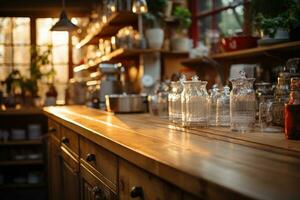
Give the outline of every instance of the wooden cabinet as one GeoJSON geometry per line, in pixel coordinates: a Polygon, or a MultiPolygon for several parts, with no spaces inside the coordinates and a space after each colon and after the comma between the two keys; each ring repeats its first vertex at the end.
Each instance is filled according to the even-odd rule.
{"type": "Polygon", "coordinates": [[[49,159],[48,163],[49,169],[49,182],[50,180],[49,189],[49,195],[50,199],[55,200],[60,200],[61,198],[62,191],[61,190],[61,165],[60,146],[60,142],[54,135],[50,135],[49,140],[49,159]]]}
{"type": "Polygon", "coordinates": [[[113,200],[117,199],[117,195],[96,176],[83,165],[81,165],[80,172],[80,186],[81,200],[113,200]]]}
{"type": "Polygon", "coordinates": [[[79,164],[75,157],[68,152],[68,150],[63,147],[61,147],[62,155],[62,198],[65,200],[79,200],[79,164]]]}
{"type": "Polygon", "coordinates": [[[123,160],[120,160],[119,165],[119,196],[120,200],[138,199],[149,200],[158,200],[167,199],[178,200],[182,199],[182,192],[178,189],[173,186],[146,172],[123,160]]]}

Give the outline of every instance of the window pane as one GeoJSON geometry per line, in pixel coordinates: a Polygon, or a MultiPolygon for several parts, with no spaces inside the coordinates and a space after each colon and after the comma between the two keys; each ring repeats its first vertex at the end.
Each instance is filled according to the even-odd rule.
{"type": "Polygon", "coordinates": [[[14,63],[23,63],[28,65],[26,66],[29,66],[30,60],[30,46],[14,46],[14,63]]]}
{"type": "Polygon", "coordinates": [[[243,6],[240,6],[235,9],[236,16],[231,8],[225,11],[220,13],[217,18],[218,20],[218,25],[219,29],[222,33],[226,35],[230,34],[230,35],[236,32],[238,32],[242,30],[243,18],[243,6]]]}
{"type": "Polygon", "coordinates": [[[26,78],[29,78],[30,77],[30,73],[28,69],[28,65],[25,65],[21,66],[15,66],[14,68],[15,70],[19,70],[22,76],[26,78]]]}
{"type": "Polygon", "coordinates": [[[0,44],[11,44],[12,42],[12,22],[11,18],[0,18],[0,44]]]}
{"type": "Polygon", "coordinates": [[[54,68],[56,72],[55,81],[55,83],[67,83],[68,79],[68,65],[66,64],[64,65],[54,65],[54,68]]]}
{"type": "Polygon", "coordinates": [[[0,80],[5,80],[10,72],[11,72],[12,68],[12,66],[6,66],[0,65],[0,80]]]}
{"type": "Polygon", "coordinates": [[[63,45],[67,46],[68,44],[68,32],[52,32],[52,45],[55,46],[59,46],[63,45]]]}
{"type": "Polygon", "coordinates": [[[56,18],[40,18],[36,20],[36,24],[37,36],[36,34],[37,40],[37,44],[39,45],[52,44],[52,39],[51,34],[54,33],[50,31],[50,29],[58,19],[56,18]]]}
{"type": "Polygon", "coordinates": [[[13,59],[12,58],[13,53],[12,52],[12,48],[13,47],[9,46],[0,45],[0,63],[5,64],[12,64],[13,59]]]}
{"type": "Polygon", "coordinates": [[[68,63],[68,50],[67,46],[60,46],[56,47],[54,46],[52,50],[53,62],[54,64],[58,63],[62,64],[60,63],[68,63]]]}
{"type": "Polygon", "coordinates": [[[14,25],[13,36],[13,40],[14,44],[30,44],[30,18],[13,18],[14,25]]]}

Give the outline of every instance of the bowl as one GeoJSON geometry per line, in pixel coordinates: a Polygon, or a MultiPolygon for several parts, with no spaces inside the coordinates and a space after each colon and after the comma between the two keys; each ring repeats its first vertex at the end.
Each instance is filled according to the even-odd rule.
{"type": "Polygon", "coordinates": [[[233,36],[229,37],[226,37],[221,40],[221,45],[222,49],[226,52],[236,51],[251,48],[253,48],[257,46],[257,42],[258,38],[257,37],[247,36],[233,36]]]}
{"type": "Polygon", "coordinates": [[[148,106],[147,95],[135,94],[115,94],[111,95],[107,95],[105,96],[106,100],[106,107],[109,112],[122,113],[133,113],[146,112],[148,106]]]}

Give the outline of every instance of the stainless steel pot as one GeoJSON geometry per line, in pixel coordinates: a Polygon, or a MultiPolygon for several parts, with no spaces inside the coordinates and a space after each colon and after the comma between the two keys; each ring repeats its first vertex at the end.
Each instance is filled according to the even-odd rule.
{"type": "Polygon", "coordinates": [[[107,95],[105,96],[106,102],[106,106],[107,110],[111,112],[122,113],[129,113],[146,112],[148,106],[147,95],[125,94],[114,94],[112,95],[107,95]]]}

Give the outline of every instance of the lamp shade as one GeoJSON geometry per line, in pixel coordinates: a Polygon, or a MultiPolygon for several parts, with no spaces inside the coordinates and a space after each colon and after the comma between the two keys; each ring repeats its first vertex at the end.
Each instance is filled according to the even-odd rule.
{"type": "Polygon", "coordinates": [[[59,21],[54,24],[50,30],[51,31],[64,31],[71,32],[77,30],[79,27],[74,24],[69,20],[65,11],[66,10],[63,10],[60,15],[60,17],[59,21]]]}

